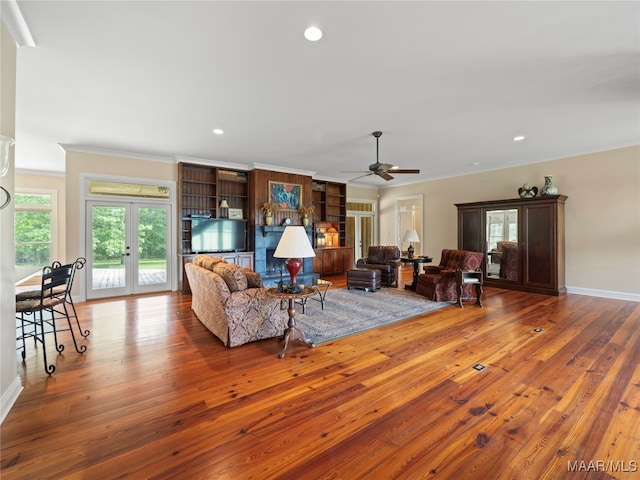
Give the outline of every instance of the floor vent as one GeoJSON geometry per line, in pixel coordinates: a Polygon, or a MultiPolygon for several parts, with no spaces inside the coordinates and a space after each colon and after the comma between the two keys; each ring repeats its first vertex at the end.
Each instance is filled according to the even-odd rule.
{"type": "Polygon", "coordinates": [[[477,364],[473,366],[473,370],[474,369],[478,371],[482,371],[481,370],[485,369],[485,366],[480,364],[477,364]]]}

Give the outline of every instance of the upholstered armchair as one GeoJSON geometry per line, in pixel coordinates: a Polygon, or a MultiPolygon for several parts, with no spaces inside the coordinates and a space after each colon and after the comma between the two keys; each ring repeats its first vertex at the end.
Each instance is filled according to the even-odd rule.
{"type": "MultiPolygon", "coordinates": [[[[443,249],[440,264],[438,265],[428,265],[424,267],[424,273],[418,276],[418,280],[416,288],[416,293],[424,296],[433,301],[446,302],[457,302],[456,280],[455,273],[457,269],[464,270],[476,270],[481,269],[484,256],[482,252],[477,252],[462,250],[443,249]]],[[[465,299],[475,299],[475,297],[472,284],[464,284],[462,298],[465,299]]]]}
{"type": "Polygon", "coordinates": [[[381,284],[384,286],[392,286],[397,285],[398,279],[398,271],[401,263],[400,258],[400,251],[398,247],[394,246],[370,246],[368,250],[368,256],[357,260],[356,267],[360,268],[377,269],[381,271],[381,284]]]}

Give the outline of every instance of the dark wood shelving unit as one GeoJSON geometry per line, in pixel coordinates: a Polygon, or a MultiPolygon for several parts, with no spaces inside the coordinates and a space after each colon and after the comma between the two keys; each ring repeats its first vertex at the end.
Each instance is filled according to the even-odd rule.
{"type": "Polygon", "coordinates": [[[314,180],[312,184],[312,201],[315,208],[314,219],[319,222],[329,222],[333,224],[338,231],[339,239],[339,246],[346,246],[346,184],[324,181],[314,180]]]}
{"type": "MultiPolygon", "coordinates": [[[[181,271],[178,276],[180,285],[179,289],[184,292],[190,291],[184,272],[183,263],[193,260],[194,254],[191,247],[191,232],[192,218],[228,218],[228,209],[219,207],[221,201],[226,200],[230,208],[242,210],[244,219],[248,218],[249,210],[248,172],[216,167],[185,163],[180,162],[178,166],[178,210],[180,217],[178,264],[181,271]]],[[[246,266],[253,265],[253,252],[231,253],[222,252],[219,255],[226,259],[246,266]]]]}
{"type": "Polygon", "coordinates": [[[248,200],[248,172],[232,170],[223,168],[184,163],[178,163],[178,188],[179,212],[181,220],[180,239],[180,254],[191,254],[191,218],[227,218],[229,209],[219,207],[221,201],[226,200],[230,208],[243,210],[243,218],[247,218],[248,200]]]}

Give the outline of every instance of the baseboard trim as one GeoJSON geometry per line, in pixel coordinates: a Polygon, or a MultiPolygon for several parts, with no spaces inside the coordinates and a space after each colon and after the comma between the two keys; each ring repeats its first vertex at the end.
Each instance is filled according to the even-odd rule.
{"type": "Polygon", "coordinates": [[[13,381],[9,387],[4,393],[0,401],[0,425],[2,423],[9,412],[15,403],[17,399],[22,391],[24,387],[22,386],[20,376],[16,376],[13,381]]]}
{"type": "Polygon", "coordinates": [[[630,301],[640,302],[640,294],[635,294],[631,293],[601,290],[590,289],[573,287],[567,287],[567,293],[582,295],[601,297],[615,299],[630,301]]]}

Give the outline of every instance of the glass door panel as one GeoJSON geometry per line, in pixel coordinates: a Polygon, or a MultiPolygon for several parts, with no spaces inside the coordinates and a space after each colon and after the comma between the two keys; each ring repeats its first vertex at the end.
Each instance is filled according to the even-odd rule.
{"type": "Polygon", "coordinates": [[[130,262],[130,239],[127,233],[127,225],[129,221],[130,209],[127,203],[112,203],[98,204],[94,202],[89,202],[87,220],[89,245],[87,263],[87,298],[99,298],[107,296],[125,295],[129,292],[130,286],[127,281],[130,262]]]}
{"type": "Polygon", "coordinates": [[[168,258],[169,206],[141,206],[135,205],[137,221],[137,257],[136,261],[137,281],[133,291],[137,293],[169,289],[168,258]]]}
{"type": "Polygon", "coordinates": [[[508,210],[491,210],[486,212],[486,261],[487,269],[486,276],[491,279],[514,280],[518,280],[519,272],[518,245],[518,209],[510,209],[508,210]]]}
{"type": "Polygon", "coordinates": [[[373,244],[374,228],[374,213],[353,212],[348,214],[347,219],[347,229],[346,246],[354,248],[354,261],[367,256],[369,246],[373,244]]]}

